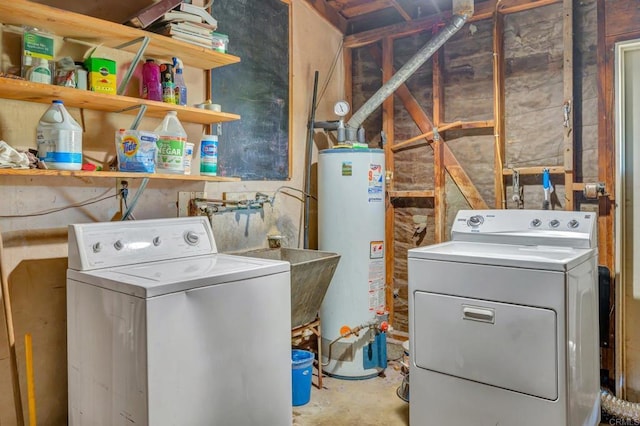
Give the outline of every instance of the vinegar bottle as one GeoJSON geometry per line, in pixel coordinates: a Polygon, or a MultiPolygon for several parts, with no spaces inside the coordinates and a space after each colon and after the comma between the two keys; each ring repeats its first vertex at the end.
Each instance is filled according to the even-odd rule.
{"type": "Polygon", "coordinates": [[[184,162],[186,149],[187,135],[178,118],[176,111],[168,111],[161,124],[154,130],[158,135],[158,139],[157,144],[158,148],[157,153],[156,170],[160,173],[169,173],[184,174],[185,166],[184,162]]]}

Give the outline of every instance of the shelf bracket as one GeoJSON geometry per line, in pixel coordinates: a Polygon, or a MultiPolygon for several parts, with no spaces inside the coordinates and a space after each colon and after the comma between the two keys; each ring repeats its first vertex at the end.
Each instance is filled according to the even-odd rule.
{"type": "Polygon", "coordinates": [[[142,104],[130,107],[117,111],[118,112],[123,112],[130,111],[136,109],[140,109],[130,127],[131,130],[136,130],[138,127],[147,109],[147,105],[142,104]]]}
{"type": "Polygon", "coordinates": [[[115,47],[117,49],[121,49],[123,48],[139,42],[141,43],[140,47],[134,57],[129,68],[127,70],[117,90],[117,95],[123,95],[126,88],[129,82],[134,71],[136,66],[143,55],[151,39],[147,36],[144,36],[131,41],[115,47]]]}
{"type": "Polygon", "coordinates": [[[128,219],[131,215],[136,206],[137,202],[138,202],[140,197],[146,188],[150,178],[144,177],[142,182],[131,202],[128,206],[127,210],[123,215],[121,220],[124,221],[128,219]]]}

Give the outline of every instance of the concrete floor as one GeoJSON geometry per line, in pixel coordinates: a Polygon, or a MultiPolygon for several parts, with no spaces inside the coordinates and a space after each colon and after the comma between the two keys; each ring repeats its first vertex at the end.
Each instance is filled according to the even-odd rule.
{"type": "MultiPolygon", "coordinates": [[[[400,371],[402,355],[402,346],[388,343],[388,355],[390,359],[388,366],[383,375],[367,380],[342,380],[325,376],[323,380],[323,390],[317,389],[317,369],[312,370],[314,375],[310,401],[303,406],[293,407],[293,426],[348,426],[352,425],[365,426],[409,426],[409,404],[400,399],[396,393],[397,388],[401,385],[403,377],[400,371]]],[[[604,426],[614,423],[600,423],[604,426]]]]}
{"type": "Polygon", "coordinates": [[[398,361],[389,361],[388,366],[383,375],[368,380],[341,380],[325,376],[323,380],[323,390],[318,389],[315,385],[317,380],[315,368],[310,403],[293,408],[293,426],[339,426],[344,425],[373,426],[409,426],[409,404],[400,399],[396,393],[397,388],[401,385],[403,377],[400,372],[401,346],[388,344],[388,354],[390,359],[398,359],[398,361]]]}

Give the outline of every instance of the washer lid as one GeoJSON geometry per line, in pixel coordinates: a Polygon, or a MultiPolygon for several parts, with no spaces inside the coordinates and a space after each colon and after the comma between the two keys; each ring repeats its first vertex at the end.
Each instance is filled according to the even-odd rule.
{"type": "Polygon", "coordinates": [[[595,254],[596,250],[556,246],[549,246],[539,245],[535,246],[483,243],[459,241],[451,241],[439,244],[412,249],[408,253],[409,258],[447,261],[477,264],[549,270],[566,271],[583,262],[595,254]]]}
{"type": "Polygon", "coordinates": [[[206,286],[228,283],[290,271],[290,263],[282,261],[244,257],[240,256],[220,254],[215,254],[196,257],[154,262],[88,271],[67,270],[67,278],[111,290],[143,298],[147,298],[172,293],[185,291],[206,286]]]}

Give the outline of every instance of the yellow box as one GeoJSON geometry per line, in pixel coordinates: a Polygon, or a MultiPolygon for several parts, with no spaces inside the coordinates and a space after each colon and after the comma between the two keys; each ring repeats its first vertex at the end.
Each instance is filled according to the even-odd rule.
{"type": "Polygon", "coordinates": [[[112,94],[116,94],[117,87],[116,70],[116,62],[110,59],[90,57],[85,60],[85,66],[88,70],[88,80],[89,90],[101,93],[112,94]]]}

